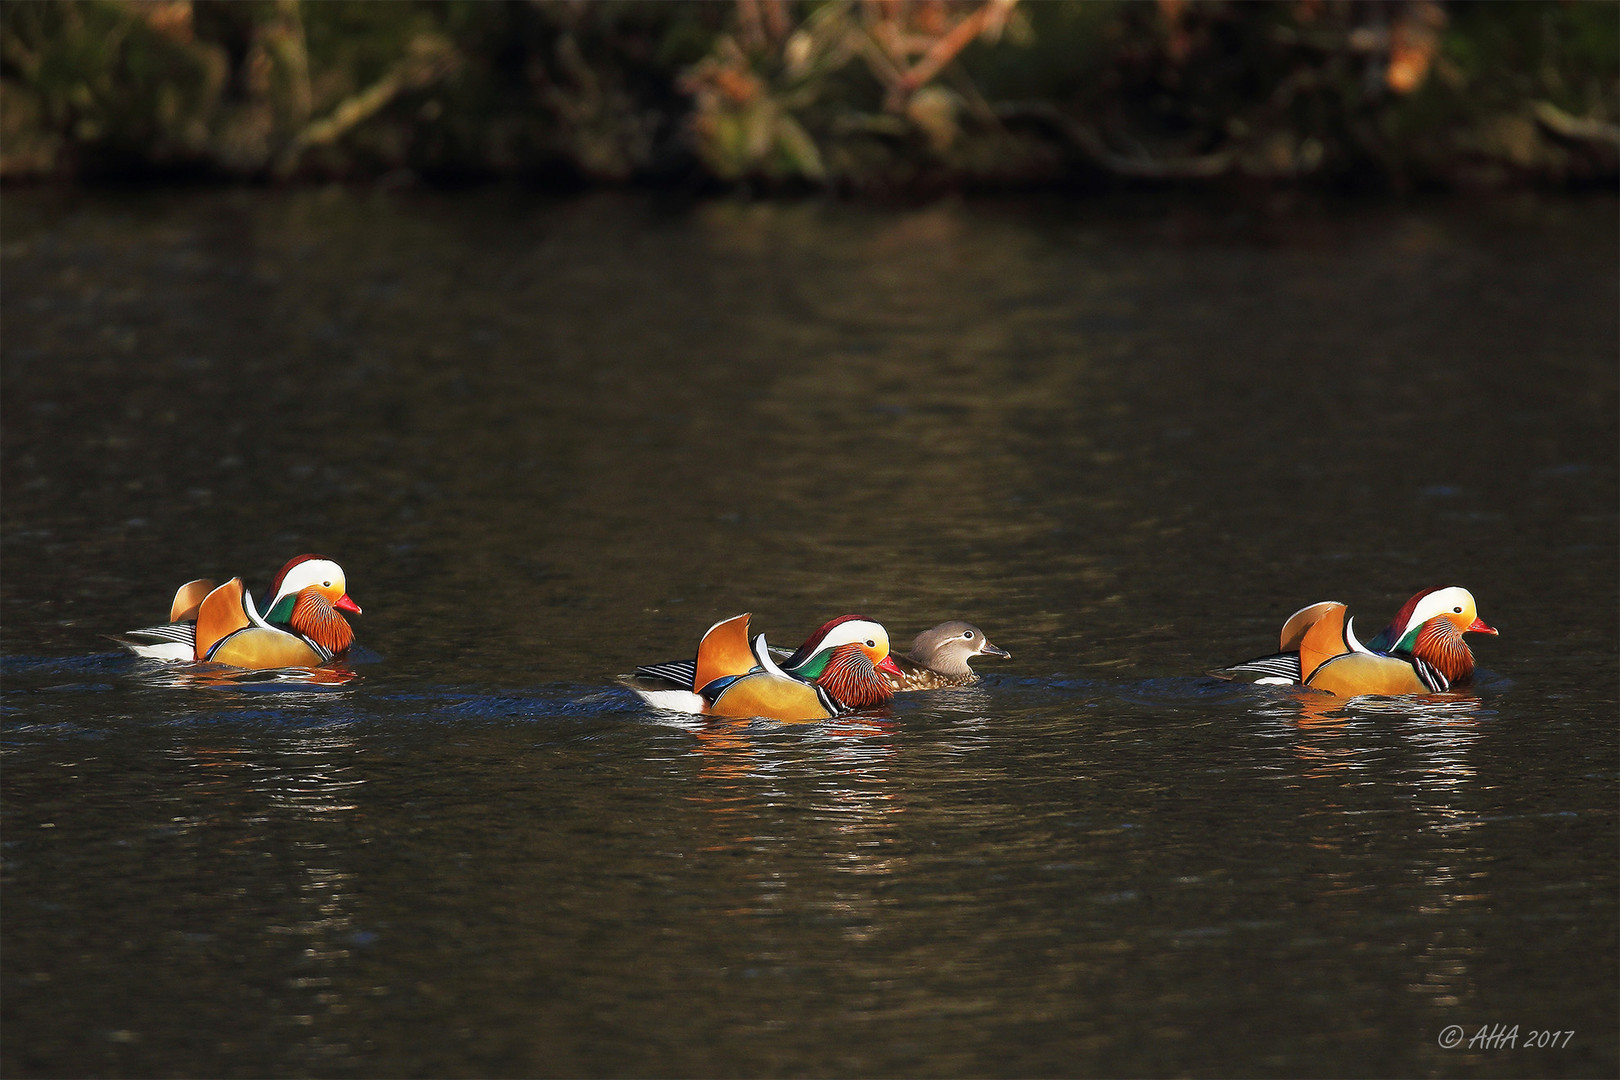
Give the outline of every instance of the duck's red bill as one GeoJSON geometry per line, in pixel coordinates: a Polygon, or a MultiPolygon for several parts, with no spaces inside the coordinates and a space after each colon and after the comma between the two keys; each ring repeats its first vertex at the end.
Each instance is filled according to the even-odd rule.
{"type": "Polygon", "coordinates": [[[1473,623],[1467,628],[1467,632],[1483,633],[1495,636],[1499,635],[1498,630],[1486,624],[1480,619],[1476,617],[1473,623]]]}
{"type": "Polygon", "coordinates": [[[362,608],[346,594],[334,602],[334,607],[340,610],[348,611],[357,614],[362,614],[362,608]]]}
{"type": "Polygon", "coordinates": [[[877,670],[884,672],[898,678],[903,678],[903,674],[890,656],[885,656],[876,666],[877,670]]]}

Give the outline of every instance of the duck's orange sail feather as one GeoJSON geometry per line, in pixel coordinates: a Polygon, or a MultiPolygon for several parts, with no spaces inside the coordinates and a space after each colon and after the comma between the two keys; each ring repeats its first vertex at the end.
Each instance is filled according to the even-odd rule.
{"type": "Polygon", "coordinates": [[[182,585],[176,592],[169,617],[169,622],[174,623],[195,620],[201,603],[216,586],[213,581],[205,579],[197,579],[182,585]]]}
{"type": "Polygon", "coordinates": [[[1329,660],[1352,651],[1346,642],[1345,629],[1347,609],[1343,604],[1330,602],[1323,605],[1312,605],[1323,609],[1316,619],[1304,631],[1299,644],[1301,681],[1308,683],[1316,670],[1329,660]]]}
{"type": "Polygon", "coordinates": [[[705,635],[698,648],[693,690],[700,692],[716,679],[746,674],[757,665],[750,647],[748,636],[749,612],[715,624],[705,635]]]}
{"type": "Polygon", "coordinates": [[[1281,629],[1279,651],[1284,652],[1298,651],[1306,632],[1333,608],[1341,608],[1345,606],[1337,602],[1318,602],[1302,609],[1290,617],[1281,629]]]}
{"type": "Polygon", "coordinates": [[[245,589],[241,579],[236,577],[209,592],[198,607],[195,641],[195,653],[198,660],[206,659],[214,646],[231,634],[253,625],[244,608],[243,599],[245,589]]]}

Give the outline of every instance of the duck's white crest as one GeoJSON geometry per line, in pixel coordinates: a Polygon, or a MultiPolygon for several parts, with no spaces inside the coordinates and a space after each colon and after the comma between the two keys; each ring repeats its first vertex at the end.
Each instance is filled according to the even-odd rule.
{"type": "Polygon", "coordinates": [[[272,610],[284,597],[297,594],[304,589],[315,585],[336,589],[340,595],[346,594],[346,581],[343,570],[333,561],[326,559],[312,559],[295,566],[288,572],[275,596],[271,600],[269,606],[272,610]]]}

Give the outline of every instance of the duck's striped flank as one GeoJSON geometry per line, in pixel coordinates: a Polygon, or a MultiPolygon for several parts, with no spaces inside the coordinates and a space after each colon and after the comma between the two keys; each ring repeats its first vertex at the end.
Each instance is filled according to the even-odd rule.
{"type": "Polygon", "coordinates": [[[1444,692],[1450,688],[1451,682],[1438,668],[1421,658],[1413,656],[1412,664],[1422,682],[1433,692],[1444,692]]]}

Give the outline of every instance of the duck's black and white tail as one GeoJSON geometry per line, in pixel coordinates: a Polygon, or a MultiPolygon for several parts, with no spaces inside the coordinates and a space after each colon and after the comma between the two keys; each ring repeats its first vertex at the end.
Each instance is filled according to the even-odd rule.
{"type": "Polygon", "coordinates": [[[1295,652],[1284,652],[1261,657],[1229,667],[1208,672],[1211,676],[1227,680],[1267,685],[1293,685],[1301,682],[1301,668],[1299,654],[1295,652]]]}
{"type": "Polygon", "coordinates": [[[195,623],[186,622],[168,624],[128,631],[125,635],[113,639],[136,655],[144,659],[172,662],[191,662],[195,660],[195,623]]]}
{"type": "Polygon", "coordinates": [[[696,676],[696,660],[675,661],[638,666],[635,673],[637,677],[666,682],[675,687],[692,690],[696,676]]]}

